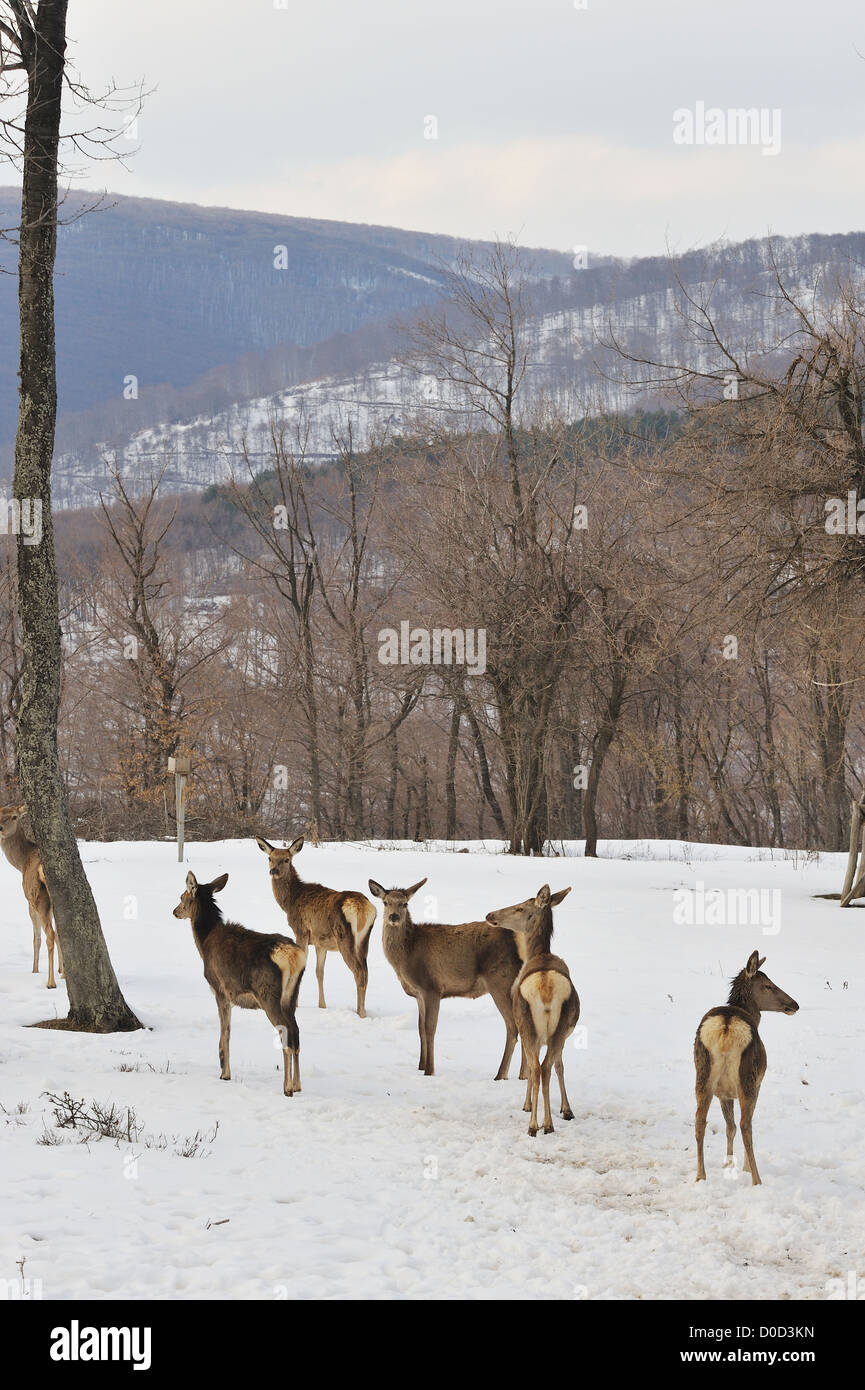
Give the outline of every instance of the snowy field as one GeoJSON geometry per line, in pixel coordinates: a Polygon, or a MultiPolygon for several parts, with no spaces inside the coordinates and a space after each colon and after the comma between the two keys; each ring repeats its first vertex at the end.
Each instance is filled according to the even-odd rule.
{"type": "MultiPolygon", "coordinates": [[[[582,1001],[582,1027],[566,1047],[565,1066],[574,1122],[561,1121],[553,1083],[555,1135],[529,1138],[516,1054],[508,1083],[494,1083],[505,1031],[490,998],[442,1003],[433,1079],[417,1072],[417,1012],[382,955],[380,917],[373,931],[366,1021],[354,1015],[354,982],[338,955],[329,956],[325,982],[328,1010],[317,1010],[312,952],[300,995],[302,1095],[282,1096],[281,1057],[262,1013],[233,1011],[231,1084],[218,1080],[217,1014],[187,922],[172,918],[186,872],[171,844],[85,844],[83,853],[123,991],[149,1031],[100,1038],[25,1027],[66,1010],[65,987],[47,992],[44,945],[40,977],[31,975],[31,928],[17,874],[0,862],[6,908],[0,948],[0,1133],[3,1181],[0,1202],[0,1293],[23,1277],[46,1299],[86,1298],[823,1299],[853,1270],[865,1286],[864,915],[813,896],[840,889],[844,858],[645,842],[603,844],[600,859],[518,860],[475,844],[468,855],[411,846],[307,846],[296,862],[302,877],[366,891],[370,875],[390,887],[430,879],[412,903],[416,915],[464,922],[528,896],[543,884],[574,889],[556,913],[556,948],[567,960],[582,1001]],[[756,946],[767,956],[765,971],[801,1004],[797,1016],[764,1015],[761,1030],[770,1061],[753,1124],[762,1188],[723,1173],[724,1128],[717,1102],[707,1132],[707,1182],[696,1185],[692,1044],[701,1014],[726,1000],[727,982],[756,946]],[[132,1108],[143,1128],[136,1144],[92,1141],[56,1129],[46,1091],[132,1108]],[[697,883],[724,894],[696,918],[745,915],[732,890],[764,890],[760,922],[687,922],[697,883]]],[[[188,865],[203,880],[230,871],[221,903],[227,916],[264,931],[286,931],[260,852],[252,841],[188,846],[188,865]]]]}

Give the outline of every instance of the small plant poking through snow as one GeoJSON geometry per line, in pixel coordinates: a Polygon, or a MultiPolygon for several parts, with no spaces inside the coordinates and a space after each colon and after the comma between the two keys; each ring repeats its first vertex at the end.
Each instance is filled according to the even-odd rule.
{"type": "Polygon", "coordinates": [[[215,1121],[212,1131],[202,1133],[198,1129],[194,1135],[185,1137],[174,1150],[175,1154],[181,1157],[187,1158],[208,1156],[210,1149],[205,1147],[214,1141],[218,1130],[218,1121],[215,1121]]]}
{"type": "Polygon", "coordinates": [[[0,1111],[6,1117],[5,1122],[7,1124],[21,1125],[25,1123],[23,1117],[29,1110],[29,1105],[23,1101],[19,1101],[11,1112],[0,1102],[0,1111]]]}
{"type": "Polygon", "coordinates": [[[122,1073],[145,1072],[167,1074],[171,1069],[171,1065],[170,1060],[166,1061],[165,1065],[161,1067],[154,1066],[153,1064],[144,1060],[140,1060],[134,1063],[122,1062],[115,1069],[122,1073]]]}
{"type": "Polygon", "coordinates": [[[143,1143],[145,1149],[163,1151],[172,1146],[176,1156],[187,1158],[208,1156],[219,1127],[218,1121],[207,1131],[196,1130],[192,1136],[143,1134],[144,1126],[132,1109],[93,1101],[88,1104],[84,1098],[78,1099],[65,1092],[61,1095],[43,1093],[52,1105],[55,1129],[46,1128],[37,1142],[45,1146],[55,1146],[64,1142],[57,1130],[75,1130],[81,1143],[104,1138],[130,1144],[143,1143]]]}
{"type": "Polygon", "coordinates": [[[140,1136],[143,1126],[130,1108],[117,1107],[113,1102],[109,1105],[104,1105],[94,1100],[89,1106],[84,1099],[77,1100],[65,1091],[61,1096],[44,1093],[52,1105],[56,1128],[80,1131],[83,1138],[98,1137],[135,1143],[140,1136]]]}

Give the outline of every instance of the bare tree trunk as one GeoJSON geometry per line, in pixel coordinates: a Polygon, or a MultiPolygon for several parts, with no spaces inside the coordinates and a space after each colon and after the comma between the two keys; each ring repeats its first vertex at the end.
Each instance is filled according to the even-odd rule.
{"type": "Polygon", "coordinates": [[[389,775],[386,799],[386,838],[392,840],[396,838],[396,803],[399,773],[399,759],[398,732],[395,727],[390,730],[387,741],[389,752],[389,775]]]}
{"type": "Polygon", "coordinates": [[[676,655],[673,665],[674,692],[673,701],[673,723],[675,744],[677,791],[677,834],[679,839],[687,841],[689,835],[690,779],[690,770],[687,764],[685,749],[684,732],[683,700],[680,659],[676,655]]]}
{"type": "Polygon", "coordinates": [[[446,819],[445,838],[450,841],[455,840],[457,824],[457,804],[455,782],[456,765],[461,721],[461,702],[459,696],[455,694],[453,703],[446,769],[446,819]]]}
{"type": "Polygon", "coordinates": [[[17,553],[23,665],[22,696],[18,719],[17,757],[19,778],[45,871],[65,964],[72,1026],[98,1032],[130,1030],[141,1026],[123,998],[108,954],[92,892],[84,872],[70,819],[58,755],[57,725],[60,695],[62,653],[51,503],[51,472],[56,416],[56,366],[53,279],[56,245],[58,153],[65,52],[67,0],[41,0],[31,28],[31,9],[20,6],[19,20],[28,85],[24,148],[24,172],[19,249],[20,378],[18,427],[15,444],[14,497],[41,510],[42,537],[37,545],[19,529],[17,553]]]}
{"type": "Polygon", "coordinates": [[[502,811],[491,782],[488,760],[479,724],[469,701],[465,705],[465,713],[471,729],[479,765],[481,784],[485,799],[491,810],[497,829],[502,837],[507,837],[507,832],[504,817],[502,811]]]}
{"type": "Polygon", "coordinates": [[[585,857],[597,857],[598,829],[596,811],[597,799],[604,762],[616,733],[623,705],[627,677],[621,669],[615,669],[613,675],[613,682],[603,721],[594,741],[587,783],[583,800],[583,813],[585,836],[585,857]]]}

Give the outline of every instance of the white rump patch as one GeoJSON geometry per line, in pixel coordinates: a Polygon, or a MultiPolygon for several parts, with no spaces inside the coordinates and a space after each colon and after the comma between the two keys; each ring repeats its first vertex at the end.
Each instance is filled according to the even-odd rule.
{"type": "Polygon", "coordinates": [[[549,970],[533,972],[519,985],[520,993],[529,1006],[538,1043],[542,1045],[549,1043],[558,1026],[563,1006],[571,994],[572,988],[570,981],[558,971],[549,970]]]}
{"type": "Polygon", "coordinates": [[[720,1097],[735,1099],[739,1093],[739,1065],[742,1053],[752,1040],[752,1028],[745,1020],[734,1017],[727,1021],[723,1015],[716,1015],[704,1021],[699,1030],[700,1040],[707,1049],[711,1058],[711,1070],[709,1080],[709,1090],[720,1097]]]}

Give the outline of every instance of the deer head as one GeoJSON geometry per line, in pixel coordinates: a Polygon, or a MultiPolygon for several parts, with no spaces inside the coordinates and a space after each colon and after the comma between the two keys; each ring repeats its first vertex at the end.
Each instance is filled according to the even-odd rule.
{"type": "Polygon", "coordinates": [[[734,992],[740,984],[747,989],[754,1006],[760,1012],[772,1011],[792,1015],[800,1009],[798,1003],[773,982],[761,969],[766,959],[755,950],[750,956],[743,970],[733,983],[734,992]]]}
{"type": "Polygon", "coordinates": [[[27,807],[23,804],[0,807],[0,839],[5,839],[16,831],[25,813],[27,807]]]}
{"type": "Polygon", "coordinates": [[[485,920],[492,925],[504,928],[513,932],[531,934],[542,924],[547,910],[561,903],[571,890],[569,886],[553,894],[545,883],[534,897],[518,904],[488,913],[485,920]]]}
{"type": "Polygon", "coordinates": [[[261,837],[256,837],[256,841],[259,847],[269,858],[269,871],[272,878],[277,879],[290,876],[291,867],[294,856],[300,852],[304,845],[304,836],[296,838],[287,848],[278,849],[261,837]]]}
{"type": "Polygon", "coordinates": [[[406,926],[409,917],[408,910],[408,903],[411,898],[427,881],[426,877],[413,886],[403,889],[397,888],[386,890],[374,880],[369,879],[369,887],[372,894],[382,900],[384,905],[383,920],[387,925],[398,929],[406,926]]]}
{"type": "Polygon", "coordinates": [[[186,889],[182,895],[177,906],[172,912],[176,919],[192,919],[196,911],[201,904],[203,895],[212,900],[213,894],[222,890],[228,881],[228,873],[222,874],[208,884],[199,884],[193,873],[189,871],[186,878],[186,889]]]}

